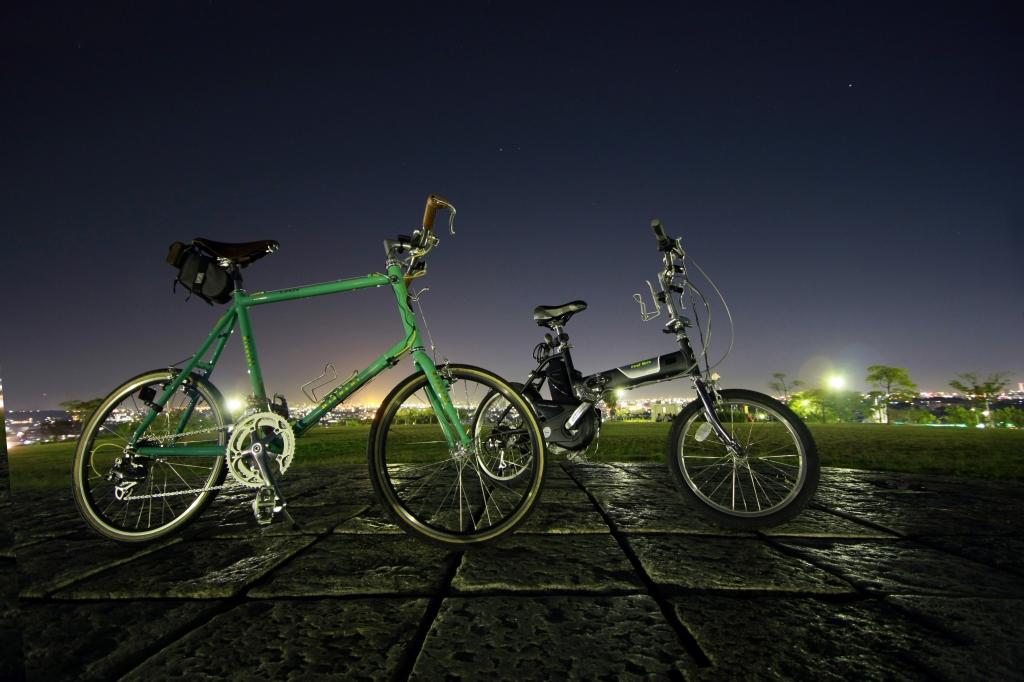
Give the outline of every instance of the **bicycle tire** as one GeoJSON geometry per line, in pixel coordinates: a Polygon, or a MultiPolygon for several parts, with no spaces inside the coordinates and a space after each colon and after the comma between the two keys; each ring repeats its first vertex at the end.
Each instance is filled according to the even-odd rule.
{"type": "Polygon", "coordinates": [[[545,451],[539,427],[526,401],[500,377],[480,368],[464,365],[450,365],[446,383],[463,422],[469,427],[484,398],[494,392],[500,394],[512,407],[512,416],[522,424],[515,432],[507,429],[500,433],[508,448],[530,453],[532,460],[527,474],[512,481],[499,481],[482,473],[475,453],[449,446],[426,391],[427,380],[423,372],[415,373],[399,383],[382,403],[372,425],[368,445],[368,462],[371,481],[378,498],[391,519],[405,531],[427,544],[454,550],[491,544],[520,526],[528,516],[539,496],[544,480],[545,451]],[[400,418],[399,413],[403,408],[410,411],[400,418]],[[401,424],[411,418],[413,423],[401,424]]]}
{"type": "MultiPolygon", "coordinates": [[[[474,414],[471,429],[477,448],[476,454],[481,470],[486,476],[499,481],[513,481],[528,475],[530,462],[528,458],[505,462],[503,448],[480,435],[486,430],[486,415],[495,411],[503,411],[508,404],[500,394],[492,391],[480,402],[480,408],[474,414]]],[[[536,417],[537,413],[530,401],[523,393],[524,385],[517,382],[508,382],[509,386],[524,398],[536,417]]]]}
{"type": "MultiPolygon", "coordinates": [[[[138,422],[150,409],[135,398],[140,390],[150,386],[160,392],[176,376],[171,370],[161,369],[144,373],[130,379],[109,394],[85,424],[73,459],[72,484],[76,504],[82,517],[92,530],[109,539],[126,543],[151,541],[181,530],[198,517],[216,496],[217,491],[188,493],[191,488],[202,489],[223,484],[226,468],[223,456],[192,458],[168,456],[148,459],[146,477],[132,489],[127,500],[117,500],[114,483],[103,478],[112,470],[115,458],[127,458],[126,445],[138,422]],[[163,495],[179,493],[162,497],[132,498],[144,495],[163,495]]],[[[226,441],[224,402],[219,390],[194,373],[173,396],[143,436],[165,436],[171,433],[216,427],[212,437],[188,442],[224,445],[226,441]],[[196,402],[183,427],[179,427],[186,410],[178,396],[185,395],[190,403],[194,398],[185,391],[195,393],[196,402]]]]}
{"type": "Polygon", "coordinates": [[[714,525],[731,529],[754,530],[780,524],[792,518],[804,508],[815,493],[820,473],[819,457],[814,439],[801,419],[781,402],[758,392],[740,389],[727,389],[719,392],[722,398],[714,407],[726,432],[745,449],[740,455],[731,453],[708,422],[704,406],[699,400],[690,403],[675,419],[667,441],[666,458],[670,473],[680,493],[702,517],[714,525]]]}

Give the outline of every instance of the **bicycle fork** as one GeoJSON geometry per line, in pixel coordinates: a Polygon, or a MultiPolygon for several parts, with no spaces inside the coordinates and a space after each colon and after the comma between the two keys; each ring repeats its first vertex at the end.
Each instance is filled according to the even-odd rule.
{"type": "Polygon", "coordinates": [[[460,420],[457,409],[450,398],[448,387],[437,368],[421,346],[412,349],[415,364],[425,373],[428,383],[426,392],[429,401],[436,415],[450,447],[454,452],[460,448],[468,449],[472,442],[460,420]]]}
{"type": "Polygon", "coordinates": [[[714,399],[707,389],[702,378],[695,375],[692,379],[695,390],[704,407],[708,424],[735,459],[741,457],[745,454],[744,448],[731,437],[724,427],[715,410],[714,399]]]}

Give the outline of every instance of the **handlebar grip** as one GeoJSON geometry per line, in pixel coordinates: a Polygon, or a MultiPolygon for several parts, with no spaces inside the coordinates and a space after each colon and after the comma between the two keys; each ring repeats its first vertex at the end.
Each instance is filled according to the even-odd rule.
{"type": "Polygon", "coordinates": [[[658,245],[658,250],[664,252],[670,251],[674,245],[673,240],[667,236],[663,226],[659,219],[652,220],[651,226],[656,236],[658,245]]]}
{"type": "Polygon", "coordinates": [[[423,221],[423,227],[426,232],[432,231],[437,209],[440,208],[448,208],[450,205],[448,201],[436,195],[432,194],[427,199],[423,221]]]}

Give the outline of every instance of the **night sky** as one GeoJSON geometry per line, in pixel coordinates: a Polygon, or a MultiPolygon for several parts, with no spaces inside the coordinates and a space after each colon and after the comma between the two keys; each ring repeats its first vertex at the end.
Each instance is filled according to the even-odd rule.
{"type": "MultiPolygon", "coordinates": [[[[31,14],[8,5],[0,19],[0,292],[0,362],[7,409],[51,409],[64,399],[102,397],[128,377],[188,357],[226,309],[170,292],[175,271],[164,262],[169,244],[199,236],[221,241],[280,240],[281,250],[243,271],[249,292],[363,275],[384,269],[383,239],[417,229],[428,193],[446,196],[458,209],[454,236],[439,228],[422,301],[434,340],[444,355],[519,380],[532,368],[531,350],[543,333],[531,320],[534,306],[585,299],[591,306],[569,324],[577,366],[587,374],[674,350],[660,319],[644,324],[631,294],[646,291],[660,264],[649,222],[658,217],[719,286],[736,318],[736,346],[720,370],[724,385],[763,390],[774,371],[816,383],[838,370],[858,389],[870,363],[907,367],[922,390],[943,390],[956,372],[1013,371],[1024,382],[1024,276],[1022,272],[1019,71],[1013,59],[1010,6],[981,3],[579,3],[363,3],[328,9],[300,3],[176,3],[70,4],[31,14]]],[[[402,338],[390,289],[375,289],[252,310],[268,390],[300,401],[299,386],[333,361],[342,376],[365,366],[402,338]]],[[[237,334],[212,380],[228,396],[249,392],[237,334]]],[[[406,361],[355,397],[375,400],[413,367],[406,361]]],[[[687,395],[688,381],[641,389],[636,395],[687,395]]],[[[729,328],[719,308],[713,334],[725,343],[729,328]]]]}

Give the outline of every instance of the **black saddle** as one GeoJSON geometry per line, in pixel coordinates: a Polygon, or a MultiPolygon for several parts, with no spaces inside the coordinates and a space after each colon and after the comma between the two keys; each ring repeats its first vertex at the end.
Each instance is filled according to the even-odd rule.
{"type": "Polygon", "coordinates": [[[581,300],[577,300],[569,303],[556,306],[540,306],[534,309],[534,318],[539,326],[545,326],[553,328],[558,327],[563,327],[574,314],[587,309],[587,303],[581,300]]]}
{"type": "Polygon", "coordinates": [[[275,240],[269,240],[241,243],[223,243],[201,238],[192,239],[193,244],[207,251],[217,258],[222,258],[232,261],[242,268],[247,267],[257,260],[279,249],[279,243],[275,240]]]}

